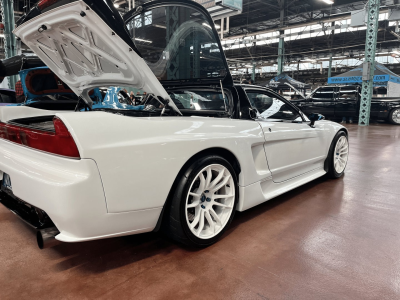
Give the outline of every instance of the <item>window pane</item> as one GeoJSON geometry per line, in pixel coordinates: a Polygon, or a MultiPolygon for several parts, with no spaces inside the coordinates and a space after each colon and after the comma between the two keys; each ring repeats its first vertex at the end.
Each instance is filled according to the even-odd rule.
{"type": "Polygon", "coordinates": [[[283,120],[294,121],[296,120],[301,121],[300,115],[288,105],[284,102],[276,98],[271,97],[266,94],[260,93],[256,93],[248,92],[248,97],[253,108],[256,108],[259,114],[259,117],[265,119],[270,119],[283,120]]]}
{"type": "Polygon", "coordinates": [[[313,98],[319,100],[324,100],[329,101],[334,99],[334,88],[320,88],[314,93],[313,98]]]}
{"type": "Polygon", "coordinates": [[[350,86],[346,87],[342,87],[340,90],[339,96],[339,100],[356,100],[357,98],[358,91],[356,87],[354,86],[350,86]]]}
{"type": "Polygon", "coordinates": [[[205,110],[226,110],[226,103],[225,105],[223,94],[219,92],[213,91],[195,91],[197,92],[189,91],[176,91],[168,93],[171,98],[177,106],[178,108],[182,109],[205,110]]]}
{"type": "Polygon", "coordinates": [[[135,44],[145,60],[156,76],[161,80],[177,80],[209,78],[214,77],[223,79],[226,75],[225,61],[224,54],[220,51],[218,42],[211,25],[203,14],[192,8],[181,6],[166,6],[156,8],[150,11],[144,12],[127,23],[126,25],[135,44]]]}

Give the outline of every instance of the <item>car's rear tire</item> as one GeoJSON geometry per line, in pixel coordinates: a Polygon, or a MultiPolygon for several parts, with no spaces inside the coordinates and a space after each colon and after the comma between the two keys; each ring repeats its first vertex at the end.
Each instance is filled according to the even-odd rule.
{"type": "Polygon", "coordinates": [[[166,230],[168,235],[176,241],[192,246],[201,247],[206,247],[215,243],[224,233],[231,222],[234,216],[239,195],[236,173],[230,163],[222,157],[214,155],[209,155],[200,158],[191,164],[178,180],[178,184],[172,194],[171,205],[167,211],[166,230]]]}
{"type": "Polygon", "coordinates": [[[389,123],[396,125],[400,125],[400,108],[396,108],[392,110],[391,110],[389,114],[388,119],[389,123]]]}
{"type": "Polygon", "coordinates": [[[347,165],[349,154],[349,145],[348,138],[345,132],[341,131],[336,134],[336,135],[332,142],[329,152],[327,160],[328,166],[328,170],[327,174],[330,178],[337,179],[343,176],[347,165]]]}

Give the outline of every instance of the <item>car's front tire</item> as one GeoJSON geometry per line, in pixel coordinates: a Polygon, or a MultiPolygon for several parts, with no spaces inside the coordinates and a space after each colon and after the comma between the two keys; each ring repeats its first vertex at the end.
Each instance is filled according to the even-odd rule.
{"type": "Polygon", "coordinates": [[[347,165],[349,154],[349,145],[348,138],[345,132],[341,131],[336,134],[336,135],[332,142],[328,156],[328,175],[330,178],[337,179],[343,176],[347,165]]]}
{"type": "Polygon", "coordinates": [[[236,173],[230,163],[222,157],[214,155],[209,155],[198,159],[190,165],[178,180],[178,183],[172,196],[171,205],[167,216],[167,231],[170,237],[177,241],[191,246],[204,247],[211,245],[217,241],[224,233],[231,222],[234,216],[239,195],[236,173]]]}
{"type": "Polygon", "coordinates": [[[400,125],[400,108],[396,108],[391,111],[390,112],[388,118],[389,123],[397,125],[400,125]]]}

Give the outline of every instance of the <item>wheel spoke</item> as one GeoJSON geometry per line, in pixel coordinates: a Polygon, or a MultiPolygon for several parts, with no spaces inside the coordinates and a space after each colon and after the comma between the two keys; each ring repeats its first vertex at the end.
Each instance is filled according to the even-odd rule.
{"type": "Polygon", "coordinates": [[[338,167],[338,160],[335,160],[334,165],[334,166],[337,171],[338,167]]]}
{"type": "Polygon", "coordinates": [[[218,175],[217,176],[211,183],[209,187],[209,189],[214,189],[214,188],[221,180],[224,174],[224,170],[225,171],[223,168],[222,170],[220,170],[218,175]]]}
{"type": "Polygon", "coordinates": [[[191,192],[190,191],[189,195],[194,197],[198,197],[198,199],[201,195],[202,194],[198,194],[191,192]]]}
{"type": "Polygon", "coordinates": [[[204,210],[201,210],[199,216],[200,214],[200,219],[199,226],[197,230],[197,235],[200,236],[202,229],[203,231],[204,225],[204,210]]]}
{"type": "Polygon", "coordinates": [[[231,175],[227,175],[218,185],[213,188],[213,189],[217,191],[218,190],[222,188],[222,187],[226,185],[231,177],[231,175]]]}
{"type": "Polygon", "coordinates": [[[218,225],[221,226],[222,226],[222,223],[219,217],[215,211],[211,208],[209,211],[211,215],[215,220],[218,225]]]}
{"type": "Polygon", "coordinates": [[[207,172],[207,176],[205,186],[206,189],[209,188],[212,177],[212,171],[211,167],[208,167],[207,172]]]}
{"type": "Polygon", "coordinates": [[[189,225],[192,230],[193,230],[198,223],[199,223],[200,219],[201,212],[198,212],[195,217],[192,223],[189,225]]]}
{"type": "Polygon", "coordinates": [[[212,232],[215,233],[215,222],[213,221],[209,212],[205,212],[205,218],[206,218],[212,232]]]}
{"type": "Polygon", "coordinates": [[[200,205],[200,201],[196,201],[192,203],[187,205],[187,208],[192,208],[196,207],[200,205]]]}
{"type": "Polygon", "coordinates": [[[220,194],[222,195],[217,194],[215,196],[214,194],[214,199],[219,199],[233,197],[234,195],[233,194],[225,195],[220,194]]]}
{"type": "Polygon", "coordinates": [[[232,206],[228,205],[218,202],[214,202],[213,205],[219,206],[225,208],[232,208],[232,206]]]}
{"type": "Polygon", "coordinates": [[[205,185],[206,181],[203,173],[202,172],[199,176],[200,181],[200,185],[198,190],[202,192],[205,188],[205,185]]]}

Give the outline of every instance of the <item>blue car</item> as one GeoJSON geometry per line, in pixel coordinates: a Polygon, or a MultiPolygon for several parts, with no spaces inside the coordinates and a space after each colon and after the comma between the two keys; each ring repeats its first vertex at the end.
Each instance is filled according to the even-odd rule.
{"type": "MultiPolygon", "coordinates": [[[[38,67],[36,68],[26,69],[19,72],[21,82],[25,97],[25,101],[21,103],[8,102],[3,104],[10,106],[25,106],[48,110],[77,110],[83,110],[86,108],[78,106],[79,99],[74,92],[47,67],[38,67]]],[[[144,105],[138,105],[137,101],[131,99],[127,90],[120,87],[112,87],[110,88],[97,88],[90,92],[90,96],[94,103],[92,109],[111,109],[134,110],[143,110],[144,105]]],[[[136,94],[138,90],[132,90],[136,94]]]]}

